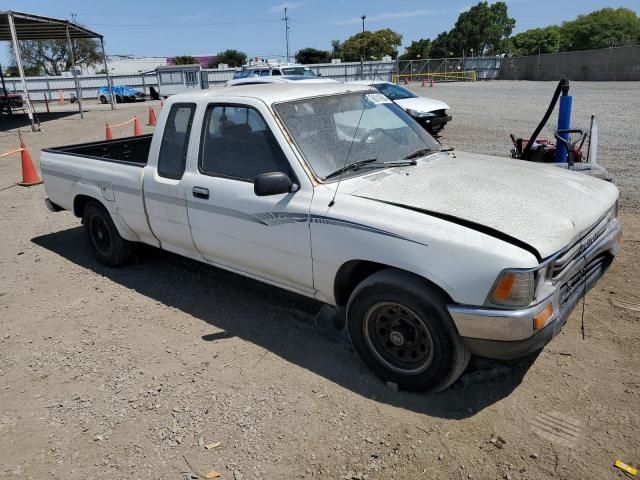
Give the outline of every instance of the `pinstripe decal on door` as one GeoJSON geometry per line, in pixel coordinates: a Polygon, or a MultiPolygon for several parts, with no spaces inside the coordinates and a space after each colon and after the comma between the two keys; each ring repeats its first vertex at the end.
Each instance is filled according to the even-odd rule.
{"type": "MultiPolygon", "coordinates": [[[[309,215],[296,213],[280,212],[263,212],[250,214],[234,209],[222,207],[205,202],[186,200],[177,197],[146,191],[145,196],[149,199],[174,205],[182,206],[255,223],[271,227],[295,223],[303,223],[307,222],[317,224],[354,229],[386,236],[403,240],[422,245],[428,245],[392,232],[352,221],[331,217],[313,214],[309,215]]],[[[41,173],[75,181],[81,180],[88,182],[99,184],[100,182],[86,179],[49,169],[43,169],[41,173]]],[[[116,191],[133,195],[141,195],[141,190],[122,186],[112,185],[112,188],[116,191]]]]}

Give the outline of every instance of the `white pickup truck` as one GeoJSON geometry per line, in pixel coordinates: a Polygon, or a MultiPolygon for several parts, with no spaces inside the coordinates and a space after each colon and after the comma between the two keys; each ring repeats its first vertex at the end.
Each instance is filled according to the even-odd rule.
{"type": "Polygon", "coordinates": [[[124,264],[136,243],[144,243],[269,283],[346,309],[348,334],[364,362],[380,377],[404,389],[433,391],[446,388],[463,372],[470,354],[510,359],[542,348],[558,333],[579,300],[602,275],[616,254],[621,229],[617,219],[617,189],[611,183],[548,166],[508,159],[445,150],[399,107],[376,91],[361,85],[325,84],[254,85],[172,96],[163,108],[155,135],[45,149],[40,162],[51,211],[69,210],[82,219],[92,248],[99,261],[114,267],[124,264]]]}

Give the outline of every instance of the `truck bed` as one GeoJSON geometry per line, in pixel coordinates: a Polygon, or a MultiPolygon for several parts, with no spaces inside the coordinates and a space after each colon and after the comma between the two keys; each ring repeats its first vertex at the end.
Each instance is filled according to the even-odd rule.
{"type": "Polygon", "coordinates": [[[48,197],[53,204],[60,208],[71,211],[80,216],[84,213],[79,205],[88,198],[97,199],[108,210],[121,235],[128,240],[154,244],[154,238],[147,221],[142,192],[143,176],[152,140],[152,134],[111,140],[71,145],[41,150],[41,171],[48,197]]]}
{"type": "Polygon", "coordinates": [[[50,152],[90,158],[127,164],[141,167],[146,166],[152,139],[152,133],[140,136],[128,137],[104,141],[84,143],[51,148],[43,150],[50,152]]]}

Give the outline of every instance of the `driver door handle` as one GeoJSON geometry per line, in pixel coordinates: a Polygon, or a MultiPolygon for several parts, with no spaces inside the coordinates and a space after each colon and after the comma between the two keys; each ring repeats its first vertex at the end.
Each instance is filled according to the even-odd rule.
{"type": "Polygon", "coordinates": [[[204,199],[208,199],[209,197],[209,190],[206,188],[196,186],[194,187],[193,188],[192,193],[194,197],[204,199]]]}

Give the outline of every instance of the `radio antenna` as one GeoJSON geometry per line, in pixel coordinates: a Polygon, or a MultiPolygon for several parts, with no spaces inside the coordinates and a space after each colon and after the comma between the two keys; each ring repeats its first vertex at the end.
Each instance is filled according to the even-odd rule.
{"type": "MultiPolygon", "coordinates": [[[[328,205],[328,207],[332,207],[335,203],[335,199],[342,179],[344,173],[344,169],[346,166],[352,150],[353,145],[355,141],[364,112],[366,108],[367,101],[366,97],[361,112],[351,141],[347,153],[344,163],[339,176],[338,181],[331,200],[328,205]]],[[[378,71],[382,61],[380,61],[377,65],[370,84],[369,85],[369,89],[373,88],[373,84],[377,76],[378,71]]],[[[364,77],[364,70],[362,73],[364,77]]]]}

